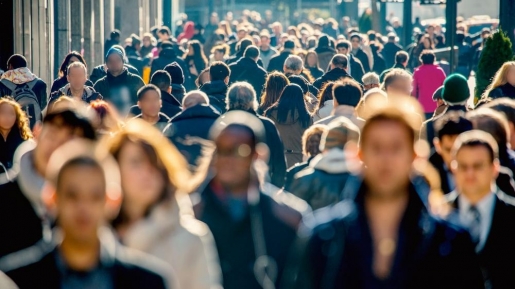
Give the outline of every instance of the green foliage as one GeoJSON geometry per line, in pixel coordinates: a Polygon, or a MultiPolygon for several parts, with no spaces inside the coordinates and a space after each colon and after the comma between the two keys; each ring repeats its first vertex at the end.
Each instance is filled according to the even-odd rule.
{"type": "Polygon", "coordinates": [[[475,96],[476,100],[480,99],[482,95],[490,83],[495,74],[504,63],[513,59],[512,44],[506,33],[500,29],[499,32],[493,34],[491,37],[487,38],[480,58],[476,75],[476,81],[475,96]]]}

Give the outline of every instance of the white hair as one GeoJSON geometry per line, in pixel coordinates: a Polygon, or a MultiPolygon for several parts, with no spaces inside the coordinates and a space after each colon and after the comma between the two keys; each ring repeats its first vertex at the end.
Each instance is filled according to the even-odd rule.
{"type": "Polygon", "coordinates": [[[253,110],[257,110],[258,104],[255,91],[253,87],[249,83],[245,82],[236,82],[230,86],[228,90],[226,99],[227,105],[227,110],[241,110],[246,111],[253,110]]]}

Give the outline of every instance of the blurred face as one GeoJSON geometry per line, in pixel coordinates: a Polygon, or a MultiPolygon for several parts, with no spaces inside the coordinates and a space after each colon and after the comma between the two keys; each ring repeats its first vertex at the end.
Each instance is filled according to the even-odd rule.
{"type": "Polygon", "coordinates": [[[457,153],[452,164],[452,170],[454,174],[457,189],[463,194],[472,198],[490,193],[492,181],[493,183],[497,177],[498,169],[496,164],[491,160],[487,149],[482,146],[474,146],[472,147],[462,147],[457,153]]]}
{"type": "Polygon", "coordinates": [[[509,67],[506,78],[507,81],[510,85],[515,86],[515,65],[509,67]]]}
{"type": "Polygon", "coordinates": [[[434,140],[435,148],[437,152],[442,158],[444,162],[449,170],[451,168],[451,164],[452,158],[451,151],[454,143],[458,135],[445,135],[440,139],[438,140],[434,140]]]}
{"type": "Polygon", "coordinates": [[[194,51],[191,45],[188,45],[187,49],[188,51],[187,55],[189,56],[193,56],[194,55],[194,51]]]}
{"type": "Polygon", "coordinates": [[[339,54],[347,55],[348,51],[349,50],[343,47],[341,47],[337,48],[338,55],[339,54]]]}
{"type": "Polygon", "coordinates": [[[141,145],[131,142],[126,142],[121,149],[118,159],[121,174],[122,188],[124,195],[124,201],[130,206],[140,206],[146,208],[157,202],[165,187],[165,180],[160,172],[156,167],[152,165],[141,145]]]}
{"type": "Polygon", "coordinates": [[[211,15],[210,20],[211,24],[217,24],[219,21],[218,15],[211,15]]]}
{"type": "Polygon", "coordinates": [[[144,37],[143,40],[143,45],[147,47],[151,45],[151,38],[147,36],[148,37],[144,37]]]}
{"type": "Polygon", "coordinates": [[[430,27],[432,26],[428,27],[426,31],[427,31],[428,34],[433,34],[435,29],[433,28],[435,27],[430,27]]]}
{"type": "Polygon", "coordinates": [[[216,171],[216,179],[225,187],[230,188],[237,188],[245,184],[248,184],[250,177],[250,169],[254,157],[254,153],[251,148],[251,138],[246,131],[236,128],[229,128],[222,132],[215,142],[217,150],[216,150],[214,166],[216,171]]]}
{"type": "Polygon", "coordinates": [[[316,66],[317,60],[317,56],[313,54],[309,54],[307,58],[307,65],[308,67],[312,67],[316,66]]]}
{"type": "Polygon", "coordinates": [[[224,56],[223,52],[217,51],[215,51],[214,54],[215,61],[223,61],[224,56]]]}
{"type": "Polygon", "coordinates": [[[105,211],[106,194],[105,190],[106,186],[103,172],[97,168],[89,166],[74,166],[68,168],[62,175],[61,181],[58,185],[56,196],[56,204],[58,215],[58,221],[66,236],[71,238],[76,241],[89,241],[93,238],[96,238],[98,229],[104,221],[105,211]]]}
{"type": "Polygon", "coordinates": [[[430,40],[426,38],[423,38],[423,44],[426,49],[430,49],[431,45],[430,40]]]}
{"type": "Polygon", "coordinates": [[[0,129],[3,130],[9,130],[15,125],[16,121],[16,115],[15,108],[11,105],[7,103],[4,103],[0,105],[0,129]]]}
{"type": "Polygon", "coordinates": [[[270,40],[269,38],[265,36],[266,37],[261,37],[261,45],[262,47],[266,47],[270,46],[270,40]]]}
{"type": "Polygon", "coordinates": [[[282,27],[279,25],[275,25],[273,28],[273,30],[274,34],[278,35],[282,33],[282,27]]]}
{"type": "Polygon", "coordinates": [[[68,71],[68,75],[67,78],[71,88],[74,90],[79,90],[83,89],[84,85],[84,84],[87,80],[87,75],[85,70],[81,67],[73,67],[68,71]]]}
{"type": "Polygon", "coordinates": [[[246,37],[247,34],[245,30],[241,30],[237,32],[238,39],[242,39],[246,37]]]}
{"type": "Polygon", "coordinates": [[[405,77],[399,77],[391,83],[386,89],[387,94],[388,93],[392,93],[400,95],[411,95],[412,89],[412,82],[409,78],[405,77]]]}
{"type": "Polygon", "coordinates": [[[357,37],[355,37],[351,39],[352,48],[354,49],[358,49],[360,45],[360,41],[361,42],[357,37]]]}
{"type": "Polygon", "coordinates": [[[40,174],[44,175],[46,171],[46,167],[51,156],[56,149],[68,141],[81,134],[77,131],[75,131],[68,127],[63,126],[59,124],[47,123],[43,125],[40,135],[39,134],[37,141],[37,145],[34,151],[34,159],[35,165],[38,170],[40,174]]]}
{"type": "Polygon", "coordinates": [[[404,191],[409,181],[409,177],[415,156],[413,142],[407,130],[402,124],[392,121],[383,121],[372,124],[364,134],[363,138],[364,140],[360,148],[360,157],[365,167],[365,180],[373,189],[375,194],[382,194],[384,197],[404,191]]]}
{"type": "Polygon", "coordinates": [[[115,53],[109,56],[106,63],[108,70],[112,73],[113,73],[117,74],[122,72],[124,67],[122,57],[119,55],[115,53]]]}
{"type": "Polygon", "coordinates": [[[139,106],[141,110],[143,115],[151,117],[155,117],[159,115],[160,110],[162,104],[160,95],[155,91],[153,90],[148,90],[138,102],[138,106],[139,106]]]}

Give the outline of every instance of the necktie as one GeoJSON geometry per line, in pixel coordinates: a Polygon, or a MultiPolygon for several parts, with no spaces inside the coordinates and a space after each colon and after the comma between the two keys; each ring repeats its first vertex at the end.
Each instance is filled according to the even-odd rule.
{"type": "Polygon", "coordinates": [[[469,211],[471,218],[469,226],[469,231],[473,242],[476,247],[480,240],[481,228],[481,216],[479,211],[476,206],[471,206],[469,210],[469,211]]]}

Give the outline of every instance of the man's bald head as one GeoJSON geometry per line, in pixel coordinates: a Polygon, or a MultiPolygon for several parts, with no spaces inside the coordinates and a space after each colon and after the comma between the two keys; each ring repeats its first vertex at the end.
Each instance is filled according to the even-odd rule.
{"type": "Polygon", "coordinates": [[[208,105],[210,104],[208,96],[203,92],[198,90],[194,90],[186,94],[183,99],[182,104],[183,110],[185,110],[191,107],[195,106],[199,104],[204,104],[208,105]]]}

